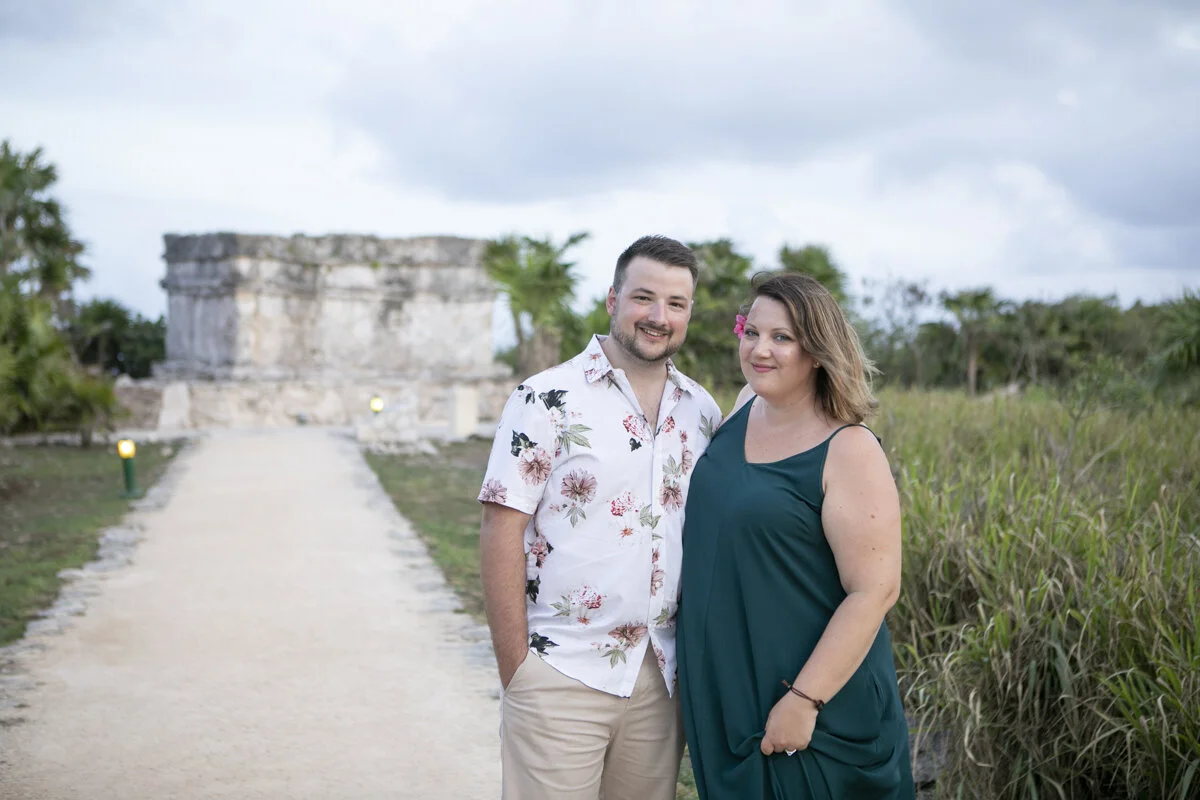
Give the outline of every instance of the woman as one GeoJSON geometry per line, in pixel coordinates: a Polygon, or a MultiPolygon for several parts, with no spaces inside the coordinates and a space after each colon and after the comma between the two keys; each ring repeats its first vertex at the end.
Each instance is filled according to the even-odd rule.
{"type": "Polygon", "coordinates": [[[860,424],[876,406],[867,382],[868,367],[852,327],[829,292],[808,276],[785,273],[757,285],[749,312],[738,321],[740,363],[748,385],[695,468],[686,509],[678,638],[680,688],[686,734],[700,796],[716,800],[754,798],[902,799],[914,797],[907,732],[884,616],[898,598],[901,560],[900,519],[897,493],[885,455],[873,434],[860,424]]]}

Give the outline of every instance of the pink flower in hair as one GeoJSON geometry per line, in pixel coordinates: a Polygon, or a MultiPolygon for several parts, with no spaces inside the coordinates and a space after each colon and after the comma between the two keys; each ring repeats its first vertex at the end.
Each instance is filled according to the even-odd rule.
{"type": "Polygon", "coordinates": [[[739,314],[735,318],[736,322],[733,331],[740,340],[744,335],[744,326],[747,318],[743,315],[739,314]]]}

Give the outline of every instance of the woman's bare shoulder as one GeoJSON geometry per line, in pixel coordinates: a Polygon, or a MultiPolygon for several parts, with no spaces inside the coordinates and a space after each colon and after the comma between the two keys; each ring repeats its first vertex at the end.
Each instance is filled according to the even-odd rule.
{"type": "Polygon", "coordinates": [[[843,475],[850,477],[860,476],[864,470],[882,470],[890,473],[886,454],[875,434],[868,428],[860,424],[841,427],[835,430],[830,441],[826,462],[826,474],[843,475]]]}
{"type": "Polygon", "coordinates": [[[734,406],[725,419],[727,420],[733,416],[739,409],[753,398],[754,394],[748,383],[740,391],[734,406]]]}

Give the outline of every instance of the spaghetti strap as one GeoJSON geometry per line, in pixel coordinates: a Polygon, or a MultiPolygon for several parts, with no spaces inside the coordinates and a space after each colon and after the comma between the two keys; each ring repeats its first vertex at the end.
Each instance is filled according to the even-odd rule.
{"type": "Polygon", "coordinates": [[[839,427],[832,432],[822,444],[823,451],[821,455],[821,473],[823,482],[824,468],[828,457],[829,447],[834,437],[843,430],[853,427],[862,427],[872,434],[882,449],[882,439],[877,435],[867,426],[861,423],[849,423],[839,427]]]}
{"type": "Polygon", "coordinates": [[[841,431],[851,427],[861,427],[867,430],[871,433],[880,445],[882,448],[882,439],[869,427],[862,423],[848,423],[839,427],[832,432],[826,440],[827,444],[841,431]]]}
{"type": "Polygon", "coordinates": [[[866,427],[861,425],[861,423],[847,423],[849,424],[844,424],[835,429],[827,438],[830,440],[840,432],[848,428],[853,427],[866,427]]]}

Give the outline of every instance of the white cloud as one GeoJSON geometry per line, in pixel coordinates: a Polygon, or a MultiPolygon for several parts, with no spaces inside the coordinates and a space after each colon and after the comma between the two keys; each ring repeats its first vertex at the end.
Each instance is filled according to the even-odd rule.
{"type": "Polygon", "coordinates": [[[1080,100],[1079,96],[1075,91],[1063,88],[1056,95],[1056,99],[1059,104],[1069,109],[1073,109],[1079,106],[1080,100]]]}
{"type": "Polygon", "coordinates": [[[161,233],[217,230],[272,233],[356,231],[388,236],[594,233],[579,251],[582,303],[606,289],[616,254],[639,234],[656,231],[684,239],[731,237],[766,267],[782,243],[825,242],[854,278],[901,275],[948,287],[993,284],[1001,294],[1051,296],[1086,291],[1154,300],[1178,291],[1200,243],[1192,150],[1200,122],[1188,26],[1173,23],[1172,56],[1153,55],[1163,43],[1108,7],[1086,19],[1049,16],[1014,26],[1006,6],[962,17],[875,0],[811,3],[755,2],[735,9],[668,2],[643,6],[454,0],[439,5],[366,1],[338,7],[316,0],[288,3],[213,0],[154,7],[123,0],[99,15],[71,0],[56,0],[55,15],[74,24],[51,25],[44,16],[11,17],[0,51],[0,70],[26,77],[0,85],[0,116],[18,148],[42,145],[62,176],[61,193],[97,274],[89,291],[118,297],[149,313],[161,311],[161,233]]]}
{"type": "Polygon", "coordinates": [[[1189,53],[1200,53],[1200,26],[1188,27],[1165,31],[1164,36],[1170,46],[1189,53]]]}

